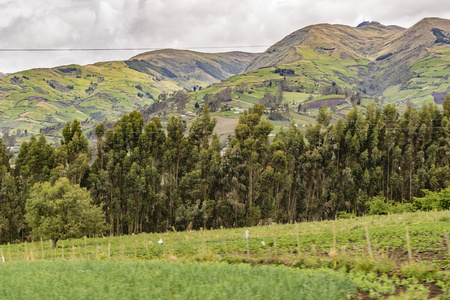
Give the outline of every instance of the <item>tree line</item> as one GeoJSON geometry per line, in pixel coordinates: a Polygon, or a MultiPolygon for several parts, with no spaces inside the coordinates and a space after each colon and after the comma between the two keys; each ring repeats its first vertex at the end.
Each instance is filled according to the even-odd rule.
{"type": "Polygon", "coordinates": [[[438,191],[450,186],[450,97],[446,96],[442,112],[435,104],[425,105],[419,109],[409,105],[402,115],[393,104],[380,109],[375,103],[369,104],[363,112],[356,106],[342,119],[331,125],[331,114],[325,105],[320,109],[316,124],[301,130],[293,123],[281,131],[270,141],[270,134],[274,128],[271,122],[262,118],[264,107],[258,103],[243,112],[224,149],[214,129],[217,122],[211,115],[207,104],[186,133],[181,117],[170,117],[165,130],[158,116],[145,124],[141,114],[135,111],[123,116],[108,130],[101,122],[95,129],[97,140],[96,149],[90,149],[78,121],[67,123],[62,132],[63,138],[56,150],[42,135],[23,142],[16,158],[12,161],[2,140],[0,150],[0,241],[5,242],[33,238],[25,217],[27,202],[34,185],[38,184],[40,193],[64,178],[72,185],[87,188],[94,204],[102,208],[106,221],[105,233],[114,235],[171,230],[249,226],[274,222],[296,222],[308,220],[331,219],[342,213],[362,215],[368,212],[368,205],[374,199],[387,203],[413,203],[415,197],[423,197],[427,191],[438,191]]]}

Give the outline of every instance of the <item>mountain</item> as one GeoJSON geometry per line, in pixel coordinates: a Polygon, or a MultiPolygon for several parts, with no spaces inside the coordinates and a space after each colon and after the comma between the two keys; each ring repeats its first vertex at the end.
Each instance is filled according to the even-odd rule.
{"type": "Polygon", "coordinates": [[[319,54],[325,53],[343,59],[353,59],[374,57],[386,40],[389,40],[401,33],[404,29],[393,26],[384,26],[378,23],[373,22],[360,27],[353,27],[342,25],[321,24],[308,26],[292,33],[272,46],[256,59],[248,66],[247,71],[250,71],[265,67],[283,65],[294,63],[303,59],[307,59],[303,51],[311,50],[319,54]]]}
{"type": "Polygon", "coordinates": [[[153,75],[159,73],[175,82],[179,85],[188,88],[200,84],[210,84],[227,79],[232,76],[243,72],[251,61],[258,56],[258,54],[242,52],[214,53],[201,53],[190,51],[168,49],[149,52],[138,55],[125,62],[131,69],[153,75]]]}
{"type": "MultiPolygon", "coordinates": [[[[310,71],[311,76],[320,77],[320,80],[330,82],[336,79],[343,85],[362,92],[368,96],[389,98],[388,101],[411,101],[417,104],[433,101],[432,92],[444,92],[450,85],[448,78],[448,66],[450,62],[450,20],[435,18],[426,18],[408,29],[395,26],[385,26],[377,22],[365,22],[355,27],[340,25],[321,24],[309,26],[292,33],[268,49],[251,63],[246,71],[253,71],[263,68],[274,66],[288,66],[299,71],[306,70],[310,71]],[[307,67],[308,63],[312,63],[314,68],[307,67]]],[[[309,77],[303,71],[302,75],[309,77]]]]}
{"type": "Polygon", "coordinates": [[[85,66],[73,65],[63,66],[47,69],[34,69],[16,73],[0,79],[0,126],[1,130],[19,129],[37,132],[43,127],[54,126],[77,118],[83,121],[93,119],[90,125],[85,122],[86,128],[106,117],[111,119],[142,106],[152,104],[159,94],[164,92],[168,93],[183,89],[189,90],[195,87],[204,87],[219,81],[243,71],[257,54],[238,52],[208,54],[190,51],[174,50],[159,50],[141,54],[126,61],[104,62],[85,66]]]}
{"type": "Polygon", "coordinates": [[[331,123],[345,117],[355,104],[363,108],[374,101],[381,106],[385,103],[395,103],[401,111],[410,103],[417,106],[429,103],[442,104],[442,100],[450,89],[449,71],[450,65],[450,20],[427,17],[408,29],[393,25],[386,26],[377,22],[364,22],[355,27],[340,25],[321,24],[308,26],[290,34],[260,54],[239,52],[219,53],[203,53],[170,49],[147,52],[123,61],[103,62],[85,66],[72,65],[46,69],[36,69],[16,73],[0,79],[0,129],[26,129],[38,132],[42,127],[57,126],[76,117],[84,121],[83,127],[90,128],[104,118],[114,119],[127,112],[144,107],[148,118],[159,114],[164,124],[170,116],[182,114],[187,125],[195,117],[195,113],[205,102],[209,103],[212,111],[219,122],[217,127],[223,139],[233,130],[240,113],[254,103],[265,103],[266,116],[273,121],[277,130],[294,120],[300,127],[316,121],[318,109],[326,103],[332,112],[331,123]],[[151,106],[161,93],[170,93],[181,89],[190,91],[191,100],[180,106],[174,101],[151,106]]]}
{"type": "Polygon", "coordinates": [[[0,79],[7,76],[6,74],[0,72],[0,79]]]}

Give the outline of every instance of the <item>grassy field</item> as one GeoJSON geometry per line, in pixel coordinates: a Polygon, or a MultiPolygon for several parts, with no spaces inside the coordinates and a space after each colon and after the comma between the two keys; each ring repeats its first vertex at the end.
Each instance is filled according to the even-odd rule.
{"type": "Polygon", "coordinates": [[[38,262],[33,264],[18,262],[0,266],[0,299],[69,299],[229,299],[343,299],[355,292],[354,286],[349,279],[340,274],[334,274],[325,270],[300,270],[271,266],[252,267],[248,265],[236,265],[204,263],[187,263],[114,261],[103,262],[83,261],[72,261],[68,262],[38,262]]]}
{"type": "Polygon", "coordinates": [[[189,232],[171,232],[113,237],[106,237],[74,239],[59,241],[56,249],[51,249],[51,241],[39,241],[19,244],[1,245],[0,250],[6,261],[0,267],[19,268],[23,264],[48,263],[50,268],[53,263],[73,263],[83,261],[122,261],[151,261],[181,263],[205,262],[216,264],[221,268],[222,264],[283,265],[291,269],[326,270],[331,273],[349,279],[358,291],[359,296],[377,298],[394,295],[404,298],[414,295],[415,299],[425,299],[429,296],[450,296],[450,254],[444,233],[450,229],[450,210],[441,212],[422,212],[383,216],[372,216],[350,219],[340,219],[332,221],[308,222],[296,224],[259,226],[249,228],[205,230],[189,232]]]}

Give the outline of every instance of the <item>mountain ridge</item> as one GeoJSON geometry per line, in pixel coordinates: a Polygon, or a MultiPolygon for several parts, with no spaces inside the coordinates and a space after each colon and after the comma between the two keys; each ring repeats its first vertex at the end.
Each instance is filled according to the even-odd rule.
{"type": "MultiPolygon", "coordinates": [[[[125,61],[101,62],[84,66],[71,65],[45,69],[35,69],[11,74],[0,81],[0,127],[15,128],[41,128],[74,119],[100,121],[106,118],[113,119],[132,110],[151,105],[160,95],[180,90],[191,91],[190,115],[207,97],[217,112],[229,119],[237,119],[235,115],[253,103],[272,99],[270,93],[279,95],[278,100],[289,99],[289,109],[285,119],[293,118],[304,125],[314,121],[315,108],[327,102],[329,107],[336,106],[333,120],[344,117],[347,110],[355,102],[366,104],[373,100],[404,105],[411,103],[418,106],[439,100],[450,85],[448,69],[450,62],[450,20],[437,18],[425,18],[407,29],[394,25],[386,26],[377,22],[371,22],[355,27],[327,23],[307,26],[289,34],[262,53],[249,53],[236,51],[223,53],[204,53],[186,50],[167,49],[151,51],[134,56],[125,61]],[[323,92],[331,88],[335,92],[334,96],[323,92]],[[219,95],[221,91],[229,88],[225,94],[219,95]],[[309,116],[309,108],[314,108],[309,116]],[[206,94],[215,95],[208,98],[206,94]]],[[[181,112],[175,103],[170,103],[163,112],[181,112]]]]}
{"type": "Polygon", "coordinates": [[[433,50],[439,47],[446,47],[450,42],[450,20],[438,18],[425,18],[407,29],[392,25],[386,26],[376,22],[371,22],[355,27],[344,25],[337,25],[323,24],[311,25],[296,31],[287,36],[269,48],[249,65],[246,71],[250,72],[261,68],[293,64],[303,60],[302,52],[311,50],[318,54],[328,52],[330,56],[334,55],[341,59],[366,60],[357,73],[361,79],[357,88],[371,96],[383,96],[385,91],[388,87],[398,85],[402,88],[407,87],[414,76],[410,69],[417,62],[433,54],[433,50]]]}
{"type": "Polygon", "coordinates": [[[13,129],[21,129],[35,132],[44,127],[52,126],[58,123],[70,121],[75,118],[85,121],[94,118],[98,122],[105,118],[116,118],[125,113],[153,103],[161,93],[169,93],[179,90],[190,90],[203,88],[236,74],[245,68],[257,54],[238,52],[230,52],[213,54],[182,50],[158,50],[141,54],[125,61],[100,62],[83,66],[77,65],[69,65],[50,68],[39,68],[18,72],[0,79],[0,127],[7,131],[13,129]],[[186,66],[196,70],[196,74],[186,72],[186,66]],[[211,74],[218,73],[216,77],[212,76],[204,71],[209,68],[211,74]],[[180,64],[180,57],[184,58],[188,62],[180,64]],[[202,70],[194,65],[204,66],[202,70]]]}

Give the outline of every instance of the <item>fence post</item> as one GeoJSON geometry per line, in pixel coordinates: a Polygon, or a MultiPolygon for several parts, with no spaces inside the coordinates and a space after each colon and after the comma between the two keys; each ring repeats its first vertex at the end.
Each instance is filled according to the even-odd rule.
{"type": "Polygon", "coordinates": [[[408,256],[410,263],[413,259],[411,249],[410,243],[409,230],[407,225],[406,227],[406,236],[407,246],[408,256]]]}
{"type": "Polygon", "coordinates": [[[275,228],[273,236],[274,242],[274,252],[276,256],[277,253],[277,235],[276,230],[275,228]]]}
{"type": "Polygon", "coordinates": [[[43,243],[43,239],[42,238],[40,239],[41,247],[42,259],[44,260],[45,259],[44,250],[43,243]]]}
{"type": "Polygon", "coordinates": [[[366,222],[365,227],[366,239],[368,247],[369,255],[372,260],[373,260],[373,255],[371,246],[370,237],[369,235],[367,223],[366,222]]]}
{"type": "Polygon", "coordinates": [[[144,243],[145,245],[148,258],[149,259],[150,259],[150,255],[147,242],[146,240],[145,233],[144,235],[144,243]]]}
{"type": "Polygon", "coordinates": [[[297,249],[298,255],[300,258],[301,253],[300,255],[300,245],[299,234],[299,230],[298,223],[294,224],[296,225],[297,241],[297,249]]]}
{"type": "Polygon", "coordinates": [[[336,251],[337,244],[336,239],[336,227],[334,224],[333,229],[333,250],[336,251]]]}
{"type": "Polygon", "coordinates": [[[247,229],[245,232],[246,241],[247,251],[247,258],[249,258],[249,232],[247,229]]]}
{"type": "Polygon", "coordinates": [[[226,241],[225,237],[223,233],[223,226],[221,226],[222,236],[224,247],[226,255],[227,253],[228,255],[227,244],[226,246],[226,241]]]}
{"type": "Polygon", "coordinates": [[[137,258],[137,255],[136,242],[134,233],[132,233],[133,242],[134,250],[134,257],[137,258]]]}
{"type": "Polygon", "coordinates": [[[450,257],[450,240],[448,234],[446,230],[444,230],[444,236],[446,241],[448,253],[450,257]]]}
{"type": "Polygon", "coordinates": [[[84,236],[85,251],[85,259],[87,259],[87,238],[88,237],[84,236]]]}
{"type": "Polygon", "coordinates": [[[110,243],[108,243],[108,259],[110,259],[110,243]]]}
{"type": "Polygon", "coordinates": [[[205,238],[204,234],[205,235],[204,229],[202,228],[201,227],[201,232],[200,232],[202,240],[202,254],[205,255],[206,253],[206,249],[205,238]]]}

